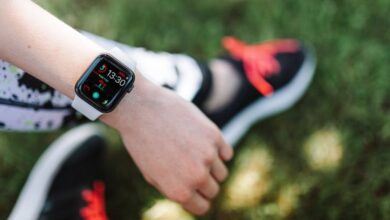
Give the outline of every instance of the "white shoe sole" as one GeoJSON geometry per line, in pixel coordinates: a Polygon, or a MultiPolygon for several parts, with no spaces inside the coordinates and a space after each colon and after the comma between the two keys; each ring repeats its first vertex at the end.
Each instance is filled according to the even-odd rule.
{"type": "Polygon", "coordinates": [[[86,124],[73,129],[67,132],[54,142],[53,142],[39,159],[33,168],[8,219],[11,220],[36,220],[42,210],[49,190],[54,178],[62,165],[69,157],[84,141],[93,136],[102,136],[98,125],[90,124],[86,124]]]}
{"type": "Polygon", "coordinates": [[[282,88],[275,92],[272,96],[258,100],[251,104],[239,113],[225,125],[222,129],[223,134],[226,141],[233,146],[235,146],[253,124],[263,119],[283,111],[293,106],[303,95],[310,84],[314,74],[316,63],[316,59],[313,52],[309,50],[305,54],[305,61],[292,81],[282,88]]]}

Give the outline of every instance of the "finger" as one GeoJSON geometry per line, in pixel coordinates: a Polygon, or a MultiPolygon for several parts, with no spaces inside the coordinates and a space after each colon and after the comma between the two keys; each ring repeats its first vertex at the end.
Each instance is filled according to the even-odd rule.
{"type": "Polygon", "coordinates": [[[215,179],[214,178],[210,176],[208,179],[208,180],[205,185],[198,190],[205,198],[210,200],[214,198],[218,194],[219,190],[219,186],[215,179]]]}
{"type": "Polygon", "coordinates": [[[226,142],[223,136],[221,135],[219,143],[219,154],[221,158],[225,161],[230,161],[234,154],[232,146],[227,143],[226,142]]]}
{"type": "Polygon", "coordinates": [[[225,165],[222,161],[223,160],[218,159],[212,164],[211,169],[211,173],[215,179],[219,182],[223,182],[227,176],[228,175],[228,171],[225,165]]]}
{"type": "Polygon", "coordinates": [[[210,202],[197,192],[193,194],[193,196],[190,201],[184,204],[183,203],[183,208],[184,208],[188,211],[196,215],[202,215],[206,213],[209,210],[210,206],[210,202]]]}

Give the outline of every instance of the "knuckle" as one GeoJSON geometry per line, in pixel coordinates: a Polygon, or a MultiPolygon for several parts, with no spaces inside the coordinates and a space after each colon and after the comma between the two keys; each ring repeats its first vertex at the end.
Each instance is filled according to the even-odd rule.
{"type": "Polygon", "coordinates": [[[220,144],[225,142],[224,139],[223,134],[218,130],[219,131],[215,134],[214,141],[215,145],[222,145],[220,144]]]}
{"type": "Polygon", "coordinates": [[[198,208],[195,212],[195,214],[201,216],[199,215],[203,215],[206,214],[210,207],[210,204],[208,203],[206,204],[205,204],[201,207],[198,208]]]}
{"type": "Polygon", "coordinates": [[[206,164],[207,165],[211,165],[217,158],[217,154],[216,150],[212,148],[209,148],[205,151],[204,156],[204,160],[206,164]]]}
{"type": "Polygon", "coordinates": [[[206,184],[208,180],[209,174],[205,169],[199,169],[199,170],[193,173],[192,178],[192,185],[196,187],[198,187],[202,186],[206,184]]]}
{"type": "Polygon", "coordinates": [[[220,181],[222,182],[223,181],[227,178],[228,174],[227,172],[223,172],[220,177],[220,181]]]}
{"type": "Polygon", "coordinates": [[[221,135],[220,131],[216,126],[212,126],[209,130],[208,135],[209,133],[209,138],[215,142],[218,140],[219,140],[219,138],[221,135]]]}
{"type": "Polygon", "coordinates": [[[214,134],[214,139],[216,142],[220,142],[223,138],[221,131],[220,131],[217,127],[214,134]]]}
{"type": "Polygon", "coordinates": [[[220,190],[219,187],[217,187],[212,191],[214,192],[212,192],[208,195],[206,197],[211,200],[215,198],[216,198],[216,197],[219,193],[220,190]]]}
{"type": "Polygon", "coordinates": [[[217,186],[215,191],[213,197],[214,198],[218,195],[220,191],[220,187],[218,186],[217,186]]]}
{"type": "Polygon", "coordinates": [[[168,198],[169,198],[174,201],[179,203],[182,204],[188,203],[191,199],[192,198],[192,194],[190,190],[184,189],[180,189],[182,190],[171,191],[168,193],[167,194],[168,198]]]}

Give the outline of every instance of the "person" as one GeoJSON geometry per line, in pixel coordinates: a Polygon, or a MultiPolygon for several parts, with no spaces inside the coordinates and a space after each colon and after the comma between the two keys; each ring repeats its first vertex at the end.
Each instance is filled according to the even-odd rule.
{"type": "MultiPolygon", "coordinates": [[[[288,108],[300,98],[309,84],[314,72],[315,62],[313,53],[301,43],[293,39],[271,41],[255,45],[248,45],[232,37],[224,38],[224,45],[230,54],[205,63],[182,54],[156,53],[110,41],[85,32],[77,32],[30,1],[17,0],[4,2],[0,8],[0,24],[9,27],[0,33],[0,58],[7,61],[0,62],[0,78],[3,79],[0,85],[0,126],[5,130],[48,130],[85,121],[70,105],[74,92],[73,88],[78,78],[97,55],[112,47],[119,47],[130,57],[137,61],[138,67],[134,91],[125,97],[116,110],[101,117],[101,121],[119,131],[126,147],[147,181],[169,198],[182,204],[184,208],[195,214],[202,214],[208,210],[210,203],[219,191],[218,184],[226,178],[228,171],[222,162],[231,159],[233,152],[229,144],[234,145],[254,122],[288,108]],[[22,69],[17,68],[9,63],[13,63],[22,69]],[[192,101],[198,108],[191,104],[187,101],[192,101]]],[[[62,165],[74,155],[70,149],[58,165],[47,181],[46,192],[42,194],[40,203],[43,207],[45,196],[53,198],[46,193],[56,174],[62,173],[62,165]]],[[[90,188],[94,186],[101,195],[102,187],[89,183],[90,188]]],[[[75,149],[85,145],[77,143],[75,149]]]]}

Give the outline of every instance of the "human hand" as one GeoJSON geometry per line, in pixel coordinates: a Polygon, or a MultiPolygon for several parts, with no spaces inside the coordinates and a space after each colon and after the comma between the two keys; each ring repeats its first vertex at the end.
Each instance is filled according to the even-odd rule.
{"type": "MultiPolygon", "coordinates": [[[[113,112],[102,116],[101,120],[120,132],[126,147],[148,182],[156,187],[169,198],[182,204],[187,210],[196,214],[202,214],[208,210],[211,201],[216,195],[219,189],[218,182],[223,181],[227,175],[227,170],[222,161],[232,158],[232,149],[224,141],[217,127],[206,118],[196,107],[180,98],[168,90],[155,86],[138,74],[134,91],[126,96],[113,112]]],[[[16,65],[71,98],[75,97],[74,86],[85,70],[98,55],[105,52],[102,48],[85,38],[78,32],[50,14],[31,1],[21,1],[3,1],[0,5],[0,24],[5,27],[12,21],[12,25],[0,32],[0,57],[5,60],[16,65]]]]}
{"type": "Polygon", "coordinates": [[[154,85],[139,75],[134,91],[126,97],[114,112],[106,115],[100,119],[119,131],[121,135],[126,148],[148,182],[169,198],[179,203],[187,210],[198,215],[204,214],[209,208],[212,200],[219,192],[219,183],[225,179],[228,173],[223,161],[230,160],[233,154],[232,148],[225,142],[219,129],[198,110],[195,106],[179,97],[171,91],[154,85]]]}

